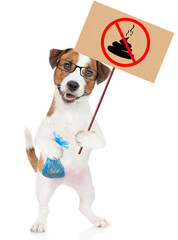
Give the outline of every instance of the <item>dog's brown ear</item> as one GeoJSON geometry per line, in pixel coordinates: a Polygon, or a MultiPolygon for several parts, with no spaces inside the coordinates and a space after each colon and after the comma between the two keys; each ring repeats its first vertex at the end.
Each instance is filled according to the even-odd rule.
{"type": "Polygon", "coordinates": [[[52,69],[56,67],[57,66],[57,62],[58,58],[59,58],[65,53],[72,49],[73,48],[68,48],[70,49],[61,50],[55,49],[51,49],[50,52],[49,61],[52,68],[52,69]]]}
{"type": "Polygon", "coordinates": [[[97,62],[97,70],[99,74],[98,75],[97,80],[97,84],[99,84],[103,82],[105,80],[106,80],[110,73],[110,69],[105,65],[102,63],[98,61],[97,62]]]}

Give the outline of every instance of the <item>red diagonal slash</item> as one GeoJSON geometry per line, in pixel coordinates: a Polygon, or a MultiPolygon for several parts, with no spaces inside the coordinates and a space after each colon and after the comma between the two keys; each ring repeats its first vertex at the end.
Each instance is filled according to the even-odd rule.
{"type": "Polygon", "coordinates": [[[132,53],[132,52],[129,47],[127,42],[121,29],[118,23],[116,22],[115,24],[123,41],[127,49],[127,51],[128,51],[131,58],[134,63],[136,62],[136,61],[132,53]]]}

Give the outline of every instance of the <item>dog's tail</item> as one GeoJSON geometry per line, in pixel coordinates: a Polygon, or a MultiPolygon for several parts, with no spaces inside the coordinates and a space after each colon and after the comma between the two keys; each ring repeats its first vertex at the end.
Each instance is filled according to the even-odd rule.
{"type": "Polygon", "coordinates": [[[25,134],[26,147],[26,151],[28,159],[29,159],[31,165],[35,172],[39,171],[38,170],[38,159],[36,155],[35,150],[32,139],[32,136],[28,128],[25,128],[24,134],[25,134]]]}

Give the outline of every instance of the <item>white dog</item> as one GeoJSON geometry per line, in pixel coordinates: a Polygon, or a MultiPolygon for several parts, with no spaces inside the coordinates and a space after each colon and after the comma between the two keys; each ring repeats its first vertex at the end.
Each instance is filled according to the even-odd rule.
{"type": "Polygon", "coordinates": [[[37,159],[32,141],[31,135],[28,129],[25,130],[26,148],[28,158],[35,172],[39,171],[37,175],[37,183],[36,187],[37,197],[39,204],[39,211],[37,219],[31,228],[31,232],[44,232],[46,229],[46,222],[48,214],[48,203],[53,193],[59,185],[64,184],[69,186],[76,190],[80,198],[80,203],[79,210],[97,227],[104,227],[108,226],[108,222],[104,219],[97,216],[91,211],[91,205],[94,199],[94,191],[90,171],[88,165],[88,161],[91,150],[103,147],[105,143],[101,132],[95,121],[91,131],[86,131],[92,116],[88,102],[88,97],[91,93],[96,82],[98,84],[104,81],[108,76],[110,71],[108,67],[101,63],[78,53],[71,49],[61,50],[51,49],[49,60],[52,68],[56,68],[54,75],[55,91],[53,101],[45,119],[43,120],[35,138],[35,144],[41,151],[40,160],[37,159]],[[47,157],[53,160],[60,159],[65,169],[65,176],[62,178],[57,178],[53,179],[45,177],[41,172],[47,157]],[[61,135],[69,144],[69,149],[64,152],[62,147],[56,143],[53,137],[54,131],[61,135]],[[79,147],[84,147],[82,153],[78,155],[79,147]]]}

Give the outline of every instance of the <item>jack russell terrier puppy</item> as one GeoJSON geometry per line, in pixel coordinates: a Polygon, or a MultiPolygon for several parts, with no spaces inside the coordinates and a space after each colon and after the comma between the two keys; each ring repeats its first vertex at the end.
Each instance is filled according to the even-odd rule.
{"type": "Polygon", "coordinates": [[[54,75],[54,84],[55,88],[54,97],[51,105],[46,117],[42,122],[36,135],[34,142],[41,152],[39,160],[36,156],[31,134],[28,129],[25,130],[26,150],[28,158],[34,170],[37,174],[36,191],[39,204],[39,211],[37,219],[31,228],[31,232],[44,232],[46,229],[46,222],[48,214],[48,203],[56,188],[62,184],[69,186],[74,189],[78,193],[80,200],[79,209],[95,227],[106,227],[109,225],[108,221],[95,215],[91,210],[91,206],[94,199],[94,192],[88,161],[91,150],[103,147],[105,144],[100,128],[95,121],[91,131],[86,131],[92,116],[88,101],[88,98],[94,87],[95,83],[98,84],[106,80],[110,72],[109,68],[100,62],[78,53],[71,49],[62,50],[52,49],[50,53],[49,61],[52,68],[56,68],[54,75]],[[60,158],[62,164],[65,170],[65,176],[62,178],[46,178],[41,172],[47,158],[55,160],[60,158]],[[69,149],[64,152],[62,147],[54,141],[53,134],[54,131],[61,135],[69,144],[69,149]],[[79,146],[84,148],[80,155],[78,154],[79,146]]]}

